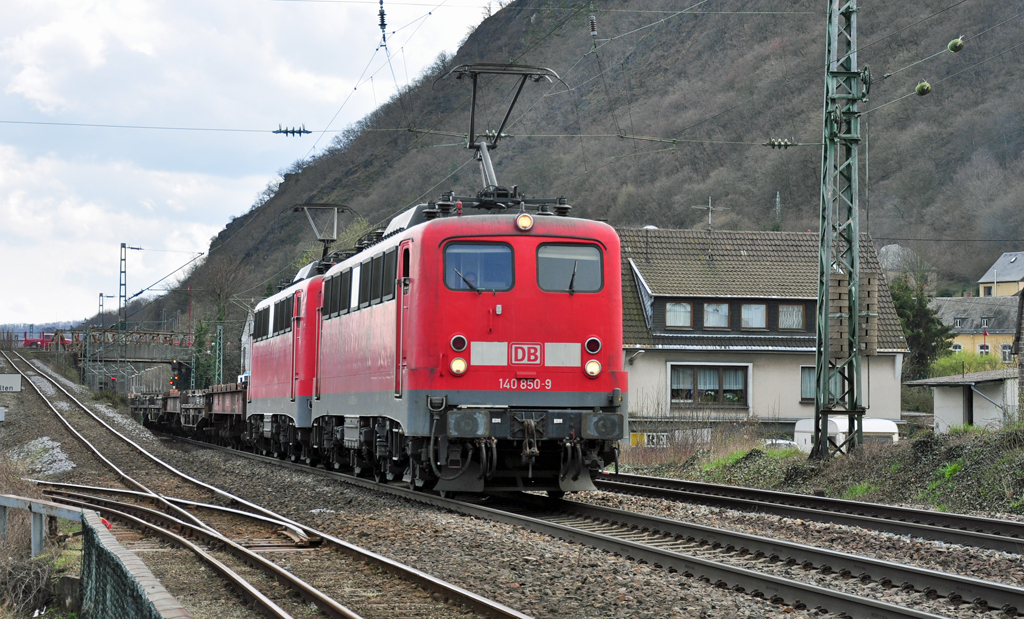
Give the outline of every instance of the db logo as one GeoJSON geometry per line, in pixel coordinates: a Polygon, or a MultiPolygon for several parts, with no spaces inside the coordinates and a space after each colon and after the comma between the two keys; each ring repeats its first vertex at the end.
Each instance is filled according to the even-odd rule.
{"type": "Polygon", "coordinates": [[[541,345],[534,343],[513,343],[511,346],[513,364],[528,364],[539,365],[541,362],[541,345]]]}

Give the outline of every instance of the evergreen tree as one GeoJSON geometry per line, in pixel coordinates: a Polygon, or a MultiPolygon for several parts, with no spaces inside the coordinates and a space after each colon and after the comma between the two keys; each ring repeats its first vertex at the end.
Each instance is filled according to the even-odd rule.
{"type": "Polygon", "coordinates": [[[927,295],[925,294],[923,277],[913,279],[906,275],[896,277],[890,285],[890,290],[896,310],[900,320],[910,353],[904,365],[904,376],[910,378],[923,378],[929,367],[938,357],[948,353],[952,338],[952,328],[942,323],[937,316],[936,312],[929,307],[927,295]]]}

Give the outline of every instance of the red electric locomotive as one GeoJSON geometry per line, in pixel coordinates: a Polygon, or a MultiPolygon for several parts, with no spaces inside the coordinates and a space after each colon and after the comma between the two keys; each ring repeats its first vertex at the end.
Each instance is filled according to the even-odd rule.
{"type": "Polygon", "coordinates": [[[621,300],[619,241],[613,229],[602,223],[548,214],[462,215],[455,203],[418,206],[393,222],[384,241],[332,267],[324,277],[324,295],[312,406],[312,433],[305,459],[375,474],[379,479],[404,479],[416,487],[430,486],[440,491],[464,491],[541,489],[555,492],[592,489],[591,474],[615,459],[615,448],[624,431],[626,376],[622,369],[621,300]],[[414,225],[425,215],[434,218],[414,225]]]}

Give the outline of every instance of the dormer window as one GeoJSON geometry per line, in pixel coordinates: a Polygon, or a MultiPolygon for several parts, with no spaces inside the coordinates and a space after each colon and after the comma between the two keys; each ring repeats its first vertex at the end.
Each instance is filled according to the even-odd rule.
{"type": "Polygon", "coordinates": [[[743,304],[741,308],[741,328],[746,329],[765,329],[767,325],[766,320],[766,304],[743,304]]]}
{"type": "Polygon", "coordinates": [[[729,328],[730,324],[729,317],[729,303],[704,303],[704,327],[709,328],[729,328]]]}
{"type": "Polygon", "coordinates": [[[982,317],[981,320],[981,325],[984,329],[985,328],[989,327],[990,318],[988,317],[982,317]]]}
{"type": "Polygon", "coordinates": [[[666,327],[687,328],[692,327],[692,307],[691,303],[678,303],[670,302],[666,304],[666,327]]]}
{"type": "Polygon", "coordinates": [[[961,328],[963,325],[963,318],[958,316],[954,318],[953,323],[954,328],[961,328]]]}

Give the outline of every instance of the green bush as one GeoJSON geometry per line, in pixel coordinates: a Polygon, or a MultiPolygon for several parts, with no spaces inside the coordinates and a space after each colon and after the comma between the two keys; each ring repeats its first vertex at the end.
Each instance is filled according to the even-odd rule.
{"type": "Polygon", "coordinates": [[[999,356],[995,355],[982,355],[969,351],[962,351],[941,357],[931,364],[929,369],[931,377],[951,376],[959,374],[999,369],[1003,365],[999,356]]]}

